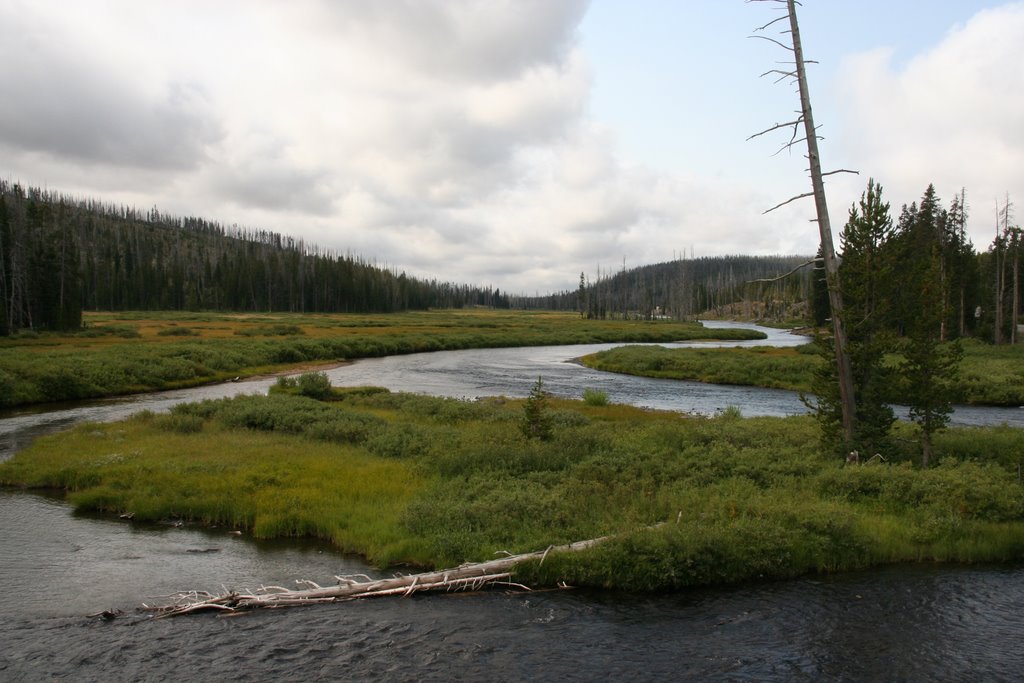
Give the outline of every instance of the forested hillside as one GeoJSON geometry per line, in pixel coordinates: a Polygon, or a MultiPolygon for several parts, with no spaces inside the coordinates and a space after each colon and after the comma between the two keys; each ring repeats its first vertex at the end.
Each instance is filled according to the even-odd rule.
{"type": "Polygon", "coordinates": [[[598,318],[632,316],[647,318],[661,315],[677,318],[685,318],[708,312],[749,317],[782,318],[799,311],[805,315],[816,272],[809,263],[811,256],[735,256],[682,259],[610,273],[598,271],[594,280],[584,273],[580,274],[579,289],[530,300],[533,305],[558,310],[578,310],[585,316],[598,318]],[[793,271],[789,277],[778,277],[793,271]]]}
{"type": "Polygon", "coordinates": [[[598,271],[593,279],[581,274],[580,289],[544,296],[516,296],[487,287],[413,278],[349,254],[340,254],[273,232],[228,226],[198,217],[182,217],[78,198],[0,180],[0,335],[23,329],[72,329],[80,326],[82,310],[225,310],[247,312],[386,312],[475,305],[581,311],[591,317],[649,317],[660,315],[683,318],[741,301],[752,307],[746,314],[771,315],[806,301],[811,285],[811,268],[776,283],[752,285],[748,281],[774,277],[806,261],[806,257],[762,257],[734,256],[675,261],[611,273],[598,271]]]}
{"type": "Polygon", "coordinates": [[[20,329],[70,329],[80,326],[82,310],[204,310],[326,312],[378,312],[472,305],[508,307],[508,298],[494,289],[419,279],[376,266],[350,254],[339,254],[277,233],[226,226],[200,218],[168,216],[155,209],[142,213],[133,208],[74,198],[0,180],[0,335],[20,329]]]}
{"type": "MultiPolygon", "coordinates": [[[[0,180],[0,335],[23,329],[73,329],[80,326],[82,310],[214,310],[248,312],[386,312],[474,306],[572,310],[590,318],[659,317],[687,318],[707,313],[765,319],[815,318],[822,324],[828,308],[814,305],[823,295],[821,271],[810,264],[810,256],[729,256],[682,259],[613,272],[579,273],[578,288],[531,298],[480,286],[414,278],[349,254],[342,254],[273,232],[228,226],[198,217],[179,217],[63,195],[0,180]]],[[[1001,213],[1001,228],[987,252],[978,254],[964,237],[965,201],[962,194],[944,211],[932,193],[921,204],[905,207],[893,240],[878,245],[889,264],[893,302],[910,302],[905,295],[912,287],[903,281],[917,265],[937,258],[943,304],[943,338],[973,334],[996,342],[1015,341],[1020,300],[1020,228],[1010,223],[1009,201],[1001,213]],[[936,214],[930,229],[912,229],[921,210],[936,214]]],[[[897,320],[913,318],[914,310],[904,307],[897,320]]]]}

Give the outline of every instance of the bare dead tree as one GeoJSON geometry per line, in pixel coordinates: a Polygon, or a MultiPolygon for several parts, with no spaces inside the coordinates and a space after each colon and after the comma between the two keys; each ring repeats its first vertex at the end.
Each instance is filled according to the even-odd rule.
{"type": "Polygon", "coordinates": [[[847,336],[843,324],[843,307],[838,275],[838,263],[835,252],[824,186],[824,176],[842,172],[854,172],[843,169],[826,173],[822,172],[816,127],[814,123],[806,73],[806,63],[801,44],[795,0],[748,0],[748,2],[771,2],[784,7],[787,13],[756,29],[760,32],[777,23],[788,19],[790,39],[792,45],[787,45],[776,39],[761,35],[753,36],[776,44],[792,54],[792,69],[773,69],[761,75],[776,75],[778,81],[795,80],[798,86],[801,107],[798,117],[792,121],[775,125],[750,137],[787,128],[793,130],[790,139],[782,149],[791,149],[795,144],[805,143],[813,191],[796,196],[769,209],[767,213],[798,199],[810,196],[814,198],[832,319],[843,432],[848,442],[854,438],[856,406],[852,370],[849,356],[847,336]],[[804,137],[799,137],[802,126],[804,137]]]}

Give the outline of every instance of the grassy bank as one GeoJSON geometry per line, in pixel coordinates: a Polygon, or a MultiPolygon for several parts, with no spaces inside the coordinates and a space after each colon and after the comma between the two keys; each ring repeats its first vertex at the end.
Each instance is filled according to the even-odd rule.
{"type": "Polygon", "coordinates": [[[472,402],[357,389],[334,393],[327,402],[283,392],[181,406],[168,415],[145,414],[123,423],[84,426],[41,440],[0,467],[0,482],[8,485],[64,487],[76,508],[133,514],[140,520],[178,518],[241,528],[263,537],[314,535],[382,564],[450,565],[608,534],[617,539],[578,555],[552,558],[521,570],[522,580],[649,590],[842,570],[901,561],[982,562],[1024,560],[1024,491],[1017,474],[1024,432],[1012,429],[951,429],[937,440],[940,466],[923,472],[909,465],[914,453],[894,454],[890,463],[847,467],[818,453],[816,424],[809,418],[696,418],[627,407],[550,399],[546,410],[552,426],[551,440],[528,439],[522,431],[523,402],[503,399],[472,402]]]}
{"type": "Polygon", "coordinates": [[[473,309],[419,312],[385,315],[315,315],[293,314],[241,315],[213,313],[128,313],[86,314],[84,330],[73,334],[26,334],[0,339],[0,407],[107,396],[191,386],[306,364],[437,350],[609,342],[647,342],[718,338],[733,339],[759,338],[760,334],[744,330],[709,330],[696,323],[661,321],[587,321],[572,313],[509,311],[473,309]]]}
{"type": "MultiPolygon", "coordinates": [[[[584,365],[599,370],[652,377],[785,389],[811,393],[814,371],[823,362],[811,344],[794,348],[776,348],[670,349],[654,346],[625,346],[580,358],[584,365]]],[[[966,404],[1004,406],[1024,405],[1024,346],[990,346],[971,340],[963,344],[964,354],[954,402],[966,404]]],[[[889,401],[901,403],[901,387],[894,383],[889,401]]],[[[888,362],[895,364],[900,360],[893,356],[888,362]]]]}

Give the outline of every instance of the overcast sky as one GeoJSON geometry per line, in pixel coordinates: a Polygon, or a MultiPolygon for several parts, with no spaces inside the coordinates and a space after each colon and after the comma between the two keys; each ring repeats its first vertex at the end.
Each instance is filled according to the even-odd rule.
{"type": "MultiPolygon", "coordinates": [[[[802,153],[772,155],[787,139],[781,135],[745,140],[750,134],[793,117],[798,104],[793,86],[758,76],[788,57],[780,48],[747,36],[776,15],[770,4],[732,0],[502,0],[0,0],[0,176],[28,185],[285,233],[415,275],[490,286],[525,294],[575,288],[580,274],[665,261],[679,254],[812,254],[819,243],[809,200],[765,216],[760,212],[809,188],[802,153]]],[[[965,186],[973,242],[984,250],[994,235],[995,202],[1024,198],[1024,3],[987,0],[804,0],[800,15],[811,85],[825,168],[859,169],[861,176],[833,176],[828,187],[832,221],[837,230],[872,175],[894,207],[917,200],[931,181],[945,204],[965,186]]]]}

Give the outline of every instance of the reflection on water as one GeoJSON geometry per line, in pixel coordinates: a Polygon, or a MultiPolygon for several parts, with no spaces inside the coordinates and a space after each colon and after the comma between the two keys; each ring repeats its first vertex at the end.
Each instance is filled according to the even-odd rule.
{"type": "Polygon", "coordinates": [[[231,533],[232,528],[206,529],[129,523],[113,518],[74,515],[62,498],[0,489],[0,548],[5,549],[0,565],[0,613],[23,612],[50,615],[80,615],[114,607],[129,607],[152,601],[153,597],[193,589],[220,592],[222,584],[253,589],[264,583],[292,583],[299,578],[331,582],[334,575],[373,572],[356,557],[341,555],[326,544],[309,541],[255,541],[231,533]],[[40,586],[61,587],[59,600],[48,590],[38,590],[40,586]]]}

